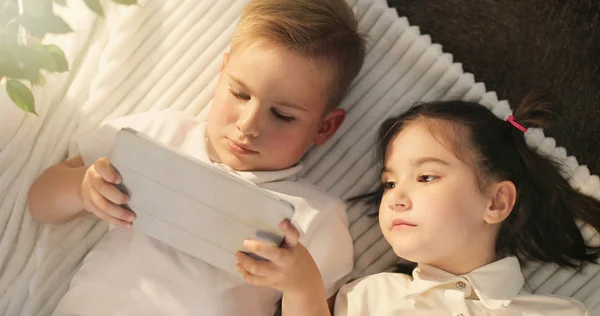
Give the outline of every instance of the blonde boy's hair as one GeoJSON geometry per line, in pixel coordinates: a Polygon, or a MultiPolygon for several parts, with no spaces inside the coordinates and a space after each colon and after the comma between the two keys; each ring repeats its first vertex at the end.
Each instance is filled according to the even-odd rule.
{"type": "Polygon", "coordinates": [[[354,79],[358,74],[363,64],[365,53],[365,40],[358,30],[358,24],[354,14],[345,0],[254,0],[249,2],[242,15],[236,29],[231,45],[231,54],[255,44],[267,44],[281,46],[312,60],[323,62],[331,75],[331,87],[327,91],[329,99],[328,103],[329,109],[337,107],[339,103],[354,79]]]}

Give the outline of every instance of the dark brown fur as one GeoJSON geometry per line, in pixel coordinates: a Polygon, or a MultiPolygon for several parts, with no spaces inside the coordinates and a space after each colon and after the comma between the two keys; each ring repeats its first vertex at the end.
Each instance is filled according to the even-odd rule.
{"type": "Polygon", "coordinates": [[[431,35],[433,41],[442,44],[445,51],[453,54],[456,62],[462,63],[465,71],[474,73],[477,81],[485,82],[488,90],[497,91],[499,99],[506,99],[514,105],[531,91],[541,89],[552,92],[562,103],[561,120],[556,126],[547,130],[546,135],[556,138],[557,144],[566,148],[568,153],[577,157],[580,164],[586,164],[594,174],[600,174],[600,95],[600,0],[575,0],[571,1],[543,0],[388,0],[389,4],[398,10],[400,16],[406,16],[411,24],[420,26],[422,33],[431,35]]]}

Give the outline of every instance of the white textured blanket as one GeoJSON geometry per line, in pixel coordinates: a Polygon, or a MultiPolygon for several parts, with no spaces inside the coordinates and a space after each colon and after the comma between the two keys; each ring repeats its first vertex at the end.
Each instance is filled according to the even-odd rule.
{"type": "MultiPolygon", "coordinates": [[[[138,112],[169,107],[183,110],[193,115],[202,115],[212,99],[222,55],[227,49],[238,16],[246,1],[222,0],[150,0],[138,7],[118,7],[107,5],[107,19],[99,19],[75,1],[70,2],[71,7],[62,12],[77,33],[52,39],[66,49],[73,69],[70,73],[50,78],[47,86],[35,91],[40,116],[23,116],[3,94],[0,99],[0,315],[49,315],[67,288],[71,277],[86,253],[106,233],[106,226],[87,217],[58,227],[42,226],[32,221],[26,210],[26,197],[29,186],[45,168],[77,153],[74,141],[80,136],[96,128],[103,121],[138,112]]],[[[348,0],[358,15],[363,30],[368,32],[370,40],[365,65],[342,106],[348,110],[347,119],[338,134],[324,146],[310,151],[305,160],[304,177],[341,197],[348,197],[375,188],[378,171],[373,168],[372,153],[376,128],[386,117],[406,109],[418,100],[459,99],[482,102],[503,119],[511,113],[509,105],[479,83],[437,45],[389,8],[384,0],[348,0]]],[[[532,264],[525,272],[528,287],[535,292],[568,295],[592,305],[600,300],[600,267],[590,265],[579,274],[551,265],[532,264]]],[[[374,219],[366,217],[364,207],[353,205],[348,210],[356,255],[355,277],[388,269],[397,259],[382,238],[374,219]]],[[[600,179],[591,174],[551,138],[546,138],[541,130],[532,129],[525,135],[530,145],[565,162],[564,174],[576,189],[600,199],[600,179]]],[[[599,238],[595,232],[585,229],[587,238],[599,238]]]]}

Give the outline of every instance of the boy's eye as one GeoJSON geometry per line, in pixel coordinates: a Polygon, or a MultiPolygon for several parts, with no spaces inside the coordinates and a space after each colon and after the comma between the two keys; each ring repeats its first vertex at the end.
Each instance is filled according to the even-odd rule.
{"type": "Polygon", "coordinates": [[[238,99],[245,101],[249,101],[250,100],[250,96],[246,94],[239,92],[230,88],[229,91],[232,95],[238,99]]]}
{"type": "Polygon", "coordinates": [[[286,122],[290,122],[294,120],[295,118],[291,116],[287,116],[280,113],[275,109],[273,108],[272,107],[271,111],[274,116],[278,119],[286,122]]]}
{"type": "Polygon", "coordinates": [[[417,178],[418,183],[419,182],[423,182],[428,183],[433,181],[439,178],[438,176],[430,175],[422,175],[417,178]]]}
{"type": "Polygon", "coordinates": [[[395,188],[395,183],[393,182],[387,181],[383,183],[384,189],[387,190],[395,188]]]}

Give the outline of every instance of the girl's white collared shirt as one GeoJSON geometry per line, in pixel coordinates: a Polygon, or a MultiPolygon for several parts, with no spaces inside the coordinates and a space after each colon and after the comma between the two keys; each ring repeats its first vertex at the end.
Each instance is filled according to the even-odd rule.
{"type": "Polygon", "coordinates": [[[394,315],[437,315],[460,316],[506,316],[510,315],[529,316],[539,315],[550,316],[567,316],[586,315],[585,307],[580,303],[570,298],[548,295],[529,294],[523,291],[524,280],[517,257],[508,257],[479,268],[465,275],[457,276],[431,266],[421,264],[413,272],[413,276],[396,273],[382,273],[366,277],[343,286],[338,293],[335,308],[335,315],[375,315],[379,316],[394,315]]]}

